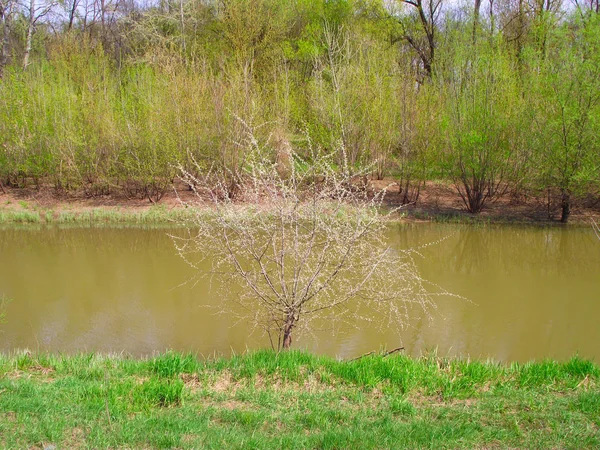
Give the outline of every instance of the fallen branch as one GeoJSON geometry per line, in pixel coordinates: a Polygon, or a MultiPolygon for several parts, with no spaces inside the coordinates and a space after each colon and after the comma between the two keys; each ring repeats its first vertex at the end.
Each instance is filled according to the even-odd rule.
{"type": "Polygon", "coordinates": [[[385,353],[383,356],[384,357],[386,357],[390,355],[398,352],[404,350],[404,347],[398,347],[394,349],[385,353]]]}
{"type": "Polygon", "coordinates": [[[355,361],[367,356],[371,355],[375,353],[375,351],[371,351],[369,352],[364,354],[349,360],[349,362],[355,361]]]}
{"type": "MultiPolygon", "coordinates": [[[[398,347],[394,349],[386,352],[381,353],[381,357],[383,357],[383,358],[398,352],[404,350],[404,347],[398,347]]],[[[367,356],[368,356],[372,355],[376,353],[375,351],[371,351],[369,352],[349,360],[348,361],[350,362],[358,360],[367,356]]]]}

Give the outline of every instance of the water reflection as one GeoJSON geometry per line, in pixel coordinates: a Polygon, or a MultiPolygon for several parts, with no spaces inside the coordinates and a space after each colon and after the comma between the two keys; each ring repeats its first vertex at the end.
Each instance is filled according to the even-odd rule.
{"type": "MultiPolygon", "coordinates": [[[[404,345],[408,352],[415,355],[437,346],[439,353],[506,360],[524,360],[548,357],[566,358],[577,352],[586,357],[600,359],[600,330],[596,318],[600,312],[600,247],[591,230],[584,228],[543,228],[500,226],[474,227],[428,224],[392,225],[389,235],[390,244],[399,248],[417,248],[422,255],[416,259],[425,278],[467,299],[440,296],[437,310],[432,318],[415,314],[407,329],[350,328],[339,330],[323,329],[295,341],[300,347],[341,357],[351,357],[373,350],[404,345]]],[[[146,354],[170,348],[207,354],[222,353],[269,345],[267,339],[258,335],[248,336],[247,323],[232,324],[229,316],[213,314],[223,300],[204,278],[197,283],[185,283],[195,272],[177,257],[165,229],[0,229],[0,293],[13,299],[7,310],[7,324],[1,326],[0,347],[5,350],[24,347],[41,350],[127,352],[135,354],[146,354]]]]}

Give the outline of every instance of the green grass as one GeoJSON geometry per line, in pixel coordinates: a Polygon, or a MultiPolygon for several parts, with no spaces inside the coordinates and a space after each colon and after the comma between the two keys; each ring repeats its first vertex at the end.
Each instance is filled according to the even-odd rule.
{"type": "Polygon", "coordinates": [[[577,357],[565,363],[554,362],[502,365],[491,362],[448,360],[432,356],[415,359],[401,355],[371,356],[348,362],[295,351],[278,355],[267,350],[221,359],[200,360],[190,355],[169,353],[150,359],[132,359],[121,356],[81,355],[71,356],[18,354],[0,356],[0,447],[19,448],[54,446],[61,448],[452,448],[600,448],[600,367],[577,357]]]}
{"type": "Polygon", "coordinates": [[[429,221],[437,223],[460,224],[464,224],[497,223],[514,222],[514,220],[510,220],[506,218],[500,217],[490,219],[489,217],[467,213],[462,211],[450,212],[441,212],[411,211],[407,213],[407,217],[417,220],[429,221]]]}
{"type": "Polygon", "coordinates": [[[150,208],[137,211],[133,209],[95,208],[78,212],[66,210],[56,212],[50,209],[42,210],[24,210],[0,209],[0,224],[44,224],[71,225],[134,224],[163,224],[180,222],[192,216],[195,212],[190,208],[175,208],[171,209],[158,205],[150,208]]]}
{"type": "MultiPolygon", "coordinates": [[[[20,201],[21,206],[26,209],[0,208],[0,225],[46,224],[69,225],[135,225],[168,224],[184,222],[199,213],[199,209],[179,207],[171,208],[158,204],[146,209],[107,207],[100,207],[76,211],[67,209],[55,210],[37,207],[32,209],[24,202],[20,201]]],[[[391,221],[403,222],[408,219],[450,224],[467,224],[475,226],[518,224],[528,224],[536,226],[546,226],[554,223],[549,221],[533,222],[527,219],[506,217],[493,217],[469,214],[465,212],[441,213],[402,210],[397,214],[392,216],[391,221]]],[[[589,222],[573,220],[568,225],[573,226],[582,226],[589,227],[589,222]]],[[[245,209],[241,205],[239,209],[240,215],[245,209]]]]}
{"type": "Polygon", "coordinates": [[[20,210],[0,210],[0,224],[12,223],[17,224],[37,224],[42,222],[41,216],[38,211],[20,210]]]}

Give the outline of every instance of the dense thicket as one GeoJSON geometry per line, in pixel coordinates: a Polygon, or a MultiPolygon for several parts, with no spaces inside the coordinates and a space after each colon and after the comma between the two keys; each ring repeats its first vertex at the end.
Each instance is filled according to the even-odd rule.
{"type": "Polygon", "coordinates": [[[336,152],[336,162],[349,171],[370,166],[375,177],[394,176],[403,189],[404,201],[414,201],[424,180],[441,180],[453,182],[468,211],[479,212],[488,202],[503,194],[544,196],[567,221],[572,202],[584,196],[598,198],[600,171],[600,20],[597,0],[563,6],[559,0],[499,0],[462,5],[445,0],[161,0],[158,5],[125,0],[30,0],[25,6],[13,0],[0,0],[2,47],[0,59],[0,183],[11,186],[48,185],[60,192],[83,189],[89,196],[116,193],[159,200],[176,176],[176,164],[206,168],[219,167],[234,175],[245,163],[244,148],[238,144],[249,128],[270,138],[273,159],[284,158],[291,146],[301,153],[308,143],[324,152],[336,152]]]}

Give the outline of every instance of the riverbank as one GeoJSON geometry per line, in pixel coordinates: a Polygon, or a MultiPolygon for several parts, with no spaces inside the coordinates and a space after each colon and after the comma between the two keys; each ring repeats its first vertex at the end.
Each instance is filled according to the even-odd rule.
{"type": "Polygon", "coordinates": [[[16,354],[0,356],[0,447],[7,448],[381,448],[598,448],[600,444],[600,368],[596,364],[576,358],[564,363],[553,362],[501,365],[489,362],[446,360],[432,355],[414,360],[399,354],[366,356],[353,361],[340,361],[299,352],[276,354],[267,350],[224,359],[200,359],[171,352],[148,360],[90,354],[77,356],[16,354]]]}
{"type": "MultiPolygon", "coordinates": [[[[194,193],[181,187],[180,189],[167,192],[159,203],[153,203],[146,199],[127,198],[115,196],[104,196],[88,198],[80,193],[67,196],[58,196],[48,189],[12,189],[6,188],[4,193],[0,191],[0,224],[165,224],[180,222],[191,214],[190,210],[182,205],[182,201],[191,204],[195,203],[194,193]]],[[[439,183],[428,183],[423,187],[416,203],[402,206],[398,215],[399,220],[411,222],[476,223],[491,223],[558,224],[560,216],[557,205],[549,209],[542,199],[532,198],[517,199],[506,196],[488,204],[480,214],[467,213],[457,192],[451,185],[439,183]]],[[[600,221],[600,205],[582,201],[574,206],[569,220],[570,224],[589,225],[591,220],[600,221]]],[[[402,201],[398,186],[387,180],[371,180],[374,190],[387,188],[386,204],[391,207],[398,207],[402,201]]]]}
{"type": "Polygon", "coordinates": [[[113,206],[75,207],[69,203],[61,203],[55,208],[31,207],[27,204],[21,207],[9,208],[0,208],[0,225],[21,224],[76,225],[167,225],[180,223],[192,215],[192,210],[180,207],[168,208],[163,205],[154,205],[149,207],[113,206]]]}

